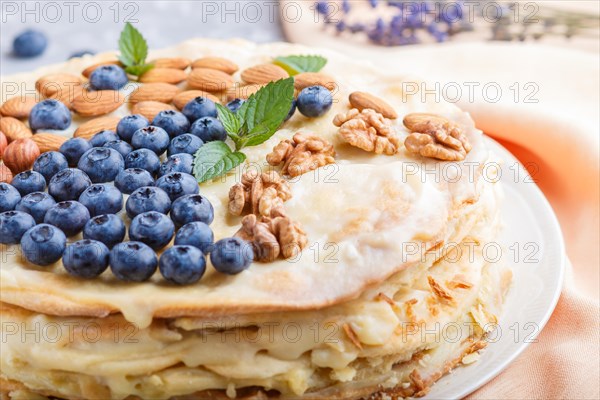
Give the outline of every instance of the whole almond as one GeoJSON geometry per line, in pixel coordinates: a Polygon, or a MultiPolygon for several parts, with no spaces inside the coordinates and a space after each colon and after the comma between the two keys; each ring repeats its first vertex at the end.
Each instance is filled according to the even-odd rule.
{"type": "Polygon", "coordinates": [[[236,72],[239,68],[236,64],[229,60],[219,57],[204,57],[193,61],[192,66],[193,69],[198,68],[205,68],[218,70],[226,73],[230,75],[236,72]]]}
{"type": "Polygon", "coordinates": [[[74,111],[82,116],[97,116],[106,114],[116,110],[125,102],[125,96],[118,91],[110,90],[101,90],[97,91],[85,91],[79,96],[74,99],[72,105],[74,111]]]}
{"type": "Polygon", "coordinates": [[[3,116],[12,117],[19,119],[27,118],[29,115],[32,109],[38,101],[36,96],[18,96],[10,99],[3,103],[0,108],[0,112],[3,116]]]}
{"type": "Polygon", "coordinates": [[[266,85],[258,84],[249,84],[251,85],[237,86],[231,89],[224,93],[227,101],[231,101],[237,98],[242,99],[247,99],[253,94],[257,92],[266,85]]]}
{"type": "Polygon", "coordinates": [[[190,73],[188,77],[188,84],[191,88],[213,93],[227,90],[234,86],[234,81],[233,77],[222,71],[213,69],[203,68],[195,68],[190,73]]]}
{"type": "Polygon", "coordinates": [[[72,74],[60,73],[52,74],[46,75],[38,79],[35,84],[36,90],[44,96],[49,97],[53,96],[59,93],[59,96],[64,96],[64,92],[72,91],[74,87],[80,86],[84,83],[81,78],[72,74]]]}
{"type": "Polygon", "coordinates": [[[3,156],[3,163],[11,170],[14,175],[31,168],[35,160],[40,154],[37,144],[31,139],[17,139],[9,144],[5,150],[3,156]]]}
{"type": "Polygon", "coordinates": [[[153,68],[140,76],[139,82],[144,83],[154,83],[158,82],[165,83],[176,84],[181,82],[185,80],[187,76],[186,72],[179,69],[171,68],[153,68]]]}
{"type": "Polygon", "coordinates": [[[119,117],[111,117],[107,116],[93,119],[81,124],[74,133],[73,137],[80,137],[86,139],[90,139],[94,135],[99,132],[105,130],[110,130],[115,131],[120,119],[119,117]]]}
{"type": "Polygon", "coordinates": [[[123,67],[122,63],[120,61],[116,60],[108,60],[110,61],[106,61],[94,64],[89,66],[82,71],[82,75],[87,78],[88,78],[95,69],[101,66],[108,65],[117,65],[123,67]]]}
{"type": "Polygon", "coordinates": [[[176,110],[173,106],[164,103],[153,101],[143,101],[137,103],[133,106],[131,110],[132,114],[140,114],[152,122],[154,118],[159,112],[167,110],[176,110]]]}
{"type": "Polygon", "coordinates": [[[218,103],[220,102],[219,98],[212,94],[204,91],[198,90],[187,90],[189,91],[184,91],[177,94],[172,100],[173,104],[180,110],[182,110],[186,104],[192,100],[197,97],[203,97],[213,101],[214,102],[218,103]]]}
{"type": "Polygon", "coordinates": [[[290,75],[285,70],[277,65],[272,64],[261,64],[249,68],[242,71],[241,76],[243,81],[249,84],[264,84],[286,78],[290,75]]]}
{"type": "Polygon", "coordinates": [[[0,163],[0,182],[7,183],[11,184],[13,177],[13,175],[10,169],[2,163],[0,163]]]}
{"type": "Polygon", "coordinates": [[[174,85],[166,83],[147,83],[137,87],[129,96],[129,102],[134,103],[142,101],[157,101],[165,103],[170,103],[173,99],[181,90],[180,88],[174,85]]]}
{"type": "Polygon", "coordinates": [[[0,159],[2,159],[2,156],[8,144],[8,141],[6,137],[3,132],[0,132],[0,159]]]}
{"type": "Polygon", "coordinates": [[[0,130],[5,134],[8,141],[9,142],[19,139],[28,138],[32,136],[32,132],[24,123],[17,119],[12,117],[2,117],[0,120],[0,130]]]}
{"type": "Polygon", "coordinates": [[[372,109],[377,112],[381,114],[386,118],[392,119],[396,119],[398,116],[396,112],[393,107],[383,100],[371,94],[364,92],[357,92],[350,93],[349,100],[353,108],[356,108],[361,111],[364,109],[372,109]]]}
{"type": "Polygon", "coordinates": [[[154,65],[155,68],[171,68],[183,70],[187,68],[191,64],[191,60],[187,58],[177,57],[170,58],[159,58],[149,62],[154,65]]]}
{"type": "Polygon", "coordinates": [[[58,151],[60,147],[67,139],[66,137],[59,135],[47,133],[37,133],[33,135],[32,139],[38,146],[40,153],[43,153],[51,151],[58,151]]]}
{"type": "Polygon", "coordinates": [[[296,90],[300,91],[307,87],[318,85],[326,87],[328,90],[332,91],[337,88],[337,84],[334,78],[328,75],[322,73],[314,72],[304,72],[294,76],[294,86],[296,90]]]}
{"type": "Polygon", "coordinates": [[[406,115],[403,119],[403,124],[409,131],[414,132],[426,132],[430,130],[432,125],[437,125],[439,126],[449,122],[447,119],[439,115],[424,113],[412,113],[406,115]]]}
{"type": "Polygon", "coordinates": [[[76,86],[68,87],[64,89],[45,97],[48,98],[55,99],[61,102],[66,105],[69,109],[73,109],[73,103],[74,99],[80,96],[85,90],[84,85],[78,85],[76,86]]]}

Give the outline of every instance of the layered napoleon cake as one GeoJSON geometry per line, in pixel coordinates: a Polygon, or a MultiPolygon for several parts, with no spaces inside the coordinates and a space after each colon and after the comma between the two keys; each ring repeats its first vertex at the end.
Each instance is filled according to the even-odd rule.
{"type": "MultiPolygon", "coordinates": [[[[42,83],[55,80],[63,88],[66,76],[84,83],[76,95],[84,91],[92,65],[115,60],[116,53],[88,56],[26,73],[2,78],[2,101],[37,93],[60,99],[72,109],[72,122],[66,130],[31,130],[25,118],[3,113],[4,127],[19,119],[23,139],[32,138],[41,152],[54,150],[70,136],[89,138],[99,131],[114,130],[118,121],[132,112],[152,119],[160,110],[180,110],[198,95],[223,104],[236,98],[246,98],[293,73],[295,98],[302,96],[302,89],[316,85],[332,94],[332,106],[319,116],[306,116],[298,110],[261,144],[241,148],[246,160],[226,174],[199,184],[199,192],[215,209],[211,227],[215,241],[236,236],[244,240],[255,260],[239,274],[220,273],[208,256],[201,280],[179,286],[164,279],[159,271],[143,282],[123,282],[109,268],[97,277],[84,279],[70,275],[60,260],[45,266],[34,265],[19,244],[3,244],[0,272],[1,318],[0,390],[4,399],[228,399],[391,399],[425,395],[435,381],[459,365],[473,363],[486,344],[485,337],[497,321],[512,277],[506,265],[486,261],[481,249],[498,238],[501,188],[486,167],[495,160],[468,114],[448,103],[427,101],[406,91],[407,83],[420,82],[395,70],[383,70],[372,63],[325,50],[280,43],[259,45],[241,40],[226,41],[195,39],[167,49],[149,52],[156,67],[112,96],[112,102],[87,102],[47,92],[42,83]],[[320,71],[300,73],[272,64],[277,57],[312,54],[322,56],[328,61],[320,71]]],[[[18,140],[14,128],[10,128],[9,145],[18,140]]],[[[119,215],[128,227],[131,221],[123,209],[119,215]]],[[[67,239],[69,244],[83,239],[79,233],[67,239]]],[[[158,258],[174,244],[156,250],[158,258]]],[[[274,100],[263,107],[278,107],[274,100]]]]}

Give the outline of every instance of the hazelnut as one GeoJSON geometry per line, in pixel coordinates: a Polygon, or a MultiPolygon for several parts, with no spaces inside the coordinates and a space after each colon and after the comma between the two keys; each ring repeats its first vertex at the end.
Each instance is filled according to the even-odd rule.
{"type": "Polygon", "coordinates": [[[4,152],[8,144],[7,138],[6,137],[3,132],[0,131],[0,159],[2,159],[3,155],[4,152]]]}
{"type": "Polygon", "coordinates": [[[17,139],[10,143],[6,148],[3,154],[3,160],[5,165],[11,170],[13,174],[16,174],[31,168],[36,158],[40,155],[40,151],[36,143],[30,139],[17,139]]]}
{"type": "Polygon", "coordinates": [[[7,167],[2,163],[0,163],[0,182],[11,183],[12,181],[13,175],[10,169],[7,167]]]}

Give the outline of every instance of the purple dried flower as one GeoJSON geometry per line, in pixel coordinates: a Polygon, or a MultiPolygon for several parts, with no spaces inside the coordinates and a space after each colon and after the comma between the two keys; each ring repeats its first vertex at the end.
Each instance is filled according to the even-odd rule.
{"type": "Polygon", "coordinates": [[[326,15],[329,13],[329,2],[327,1],[318,1],[316,4],[316,8],[317,12],[321,14],[326,15]]]}
{"type": "Polygon", "coordinates": [[[343,0],[342,3],[342,11],[346,14],[348,14],[350,11],[351,7],[348,0],[343,0]]]}
{"type": "Polygon", "coordinates": [[[379,0],[369,0],[370,3],[372,8],[376,8],[377,7],[379,2],[377,1],[379,0]]]}

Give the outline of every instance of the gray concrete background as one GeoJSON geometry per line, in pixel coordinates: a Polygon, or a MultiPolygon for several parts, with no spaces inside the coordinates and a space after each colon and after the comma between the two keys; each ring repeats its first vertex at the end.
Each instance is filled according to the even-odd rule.
{"type": "Polygon", "coordinates": [[[163,0],[127,1],[4,1],[0,2],[1,11],[0,22],[0,74],[5,75],[32,70],[40,66],[64,61],[74,52],[81,50],[106,51],[117,49],[120,32],[127,21],[132,23],[143,33],[151,48],[166,47],[193,37],[244,38],[258,42],[284,40],[281,29],[278,2],[273,0],[219,1],[200,0],[172,1],[163,0]],[[45,53],[34,59],[18,59],[11,55],[13,37],[28,28],[40,30],[47,35],[49,43],[45,53]]]}

